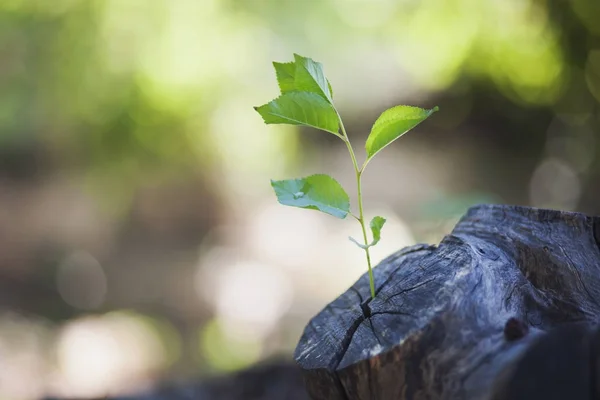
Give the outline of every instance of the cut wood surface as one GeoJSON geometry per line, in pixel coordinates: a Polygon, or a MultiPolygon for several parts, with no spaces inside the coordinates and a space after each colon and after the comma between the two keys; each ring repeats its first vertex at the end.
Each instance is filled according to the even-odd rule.
{"type": "Polygon", "coordinates": [[[600,218],[573,213],[512,206],[484,205],[471,208],[454,229],[438,246],[418,245],[404,249],[384,260],[374,270],[377,293],[374,299],[370,298],[368,276],[364,275],[349,289],[326,307],[308,323],[295,352],[295,358],[303,371],[306,389],[313,399],[333,400],[464,399],[595,399],[598,394],[596,379],[600,366],[596,356],[599,341],[592,325],[600,313],[600,218]]]}

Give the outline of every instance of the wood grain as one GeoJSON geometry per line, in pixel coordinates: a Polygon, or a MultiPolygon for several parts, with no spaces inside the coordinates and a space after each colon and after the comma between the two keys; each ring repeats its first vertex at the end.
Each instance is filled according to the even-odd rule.
{"type": "MultiPolygon", "coordinates": [[[[429,399],[500,399],[527,391],[515,383],[537,373],[540,380],[552,376],[551,372],[531,367],[561,357],[552,350],[561,337],[569,343],[570,354],[592,353],[595,334],[590,324],[595,323],[600,311],[600,219],[582,214],[513,206],[481,205],[470,209],[453,230],[438,246],[418,245],[404,249],[389,257],[374,269],[377,293],[374,299],[370,299],[368,278],[365,274],[348,290],[328,305],[308,323],[295,352],[295,359],[302,369],[307,390],[312,399],[368,400],[429,399]],[[535,351],[540,345],[546,355],[536,361],[535,351]],[[527,361],[534,363],[523,369],[527,361]]],[[[576,383],[589,397],[570,392],[575,400],[591,399],[595,361],[577,356],[569,362],[557,362],[558,373],[567,369],[580,378],[579,368],[589,374],[576,383]]]]}

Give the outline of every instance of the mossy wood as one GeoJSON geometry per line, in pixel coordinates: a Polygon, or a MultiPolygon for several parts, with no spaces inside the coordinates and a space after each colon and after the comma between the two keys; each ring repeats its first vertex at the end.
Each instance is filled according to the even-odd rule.
{"type": "Polygon", "coordinates": [[[303,371],[306,389],[311,397],[318,400],[519,399],[600,399],[600,363],[598,359],[598,334],[593,326],[600,312],[600,218],[581,214],[511,206],[484,205],[471,208],[453,230],[438,246],[418,245],[404,249],[386,259],[374,270],[377,295],[370,300],[368,276],[364,275],[349,289],[326,307],[308,323],[295,352],[295,358],[303,371]]]}

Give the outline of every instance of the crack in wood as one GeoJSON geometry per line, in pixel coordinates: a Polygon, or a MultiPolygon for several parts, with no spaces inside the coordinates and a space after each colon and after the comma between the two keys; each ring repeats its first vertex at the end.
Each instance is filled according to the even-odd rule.
{"type": "Polygon", "coordinates": [[[403,290],[393,295],[388,297],[384,300],[383,301],[384,303],[389,301],[398,296],[409,292],[425,285],[435,280],[436,278],[434,277],[411,287],[403,290]]]}
{"type": "MultiPolygon", "coordinates": [[[[366,274],[333,304],[342,308],[332,312],[326,309],[313,318],[318,321],[318,332],[309,324],[297,348],[297,360],[304,370],[309,394],[316,400],[408,400],[415,397],[441,400],[518,399],[533,400],[537,397],[495,397],[496,389],[506,376],[511,389],[526,390],[511,378],[514,367],[522,367],[523,356],[550,331],[572,321],[595,322],[600,311],[600,218],[587,217],[582,214],[541,210],[515,206],[486,206],[471,208],[454,229],[437,247],[420,247],[398,252],[384,260],[374,271],[377,284],[376,298],[367,298],[369,280],[366,274]],[[526,321],[532,327],[527,335],[505,335],[503,329],[511,316],[526,321]]],[[[559,342],[534,354],[538,368],[552,368],[553,357],[557,354],[566,359],[574,355],[569,349],[582,350],[581,344],[573,343],[565,350],[559,342]]],[[[600,382],[594,377],[584,392],[600,392],[600,382]]],[[[599,374],[599,364],[585,365],[585,373],[599,374]]],[[[600,353],[600,332],[598,342],[584,351],[600,353]]],[[[537,374],[537,370],[521,369],[521,378],[537,374]]],[[[578,355],[570,360],[589,360],[578,355]]],[[[564,374],[574,374],[568,367],[564,374]]],[[[546,384],[556,384],[559,378],[546,384]]]]}
{"type": "Polygon", "coordinates": [[[340,343],[341,348],[339,352],[332,358],[333,364],[333,371],[337,370],[339,365],[341,362],[351,342],[353,337],[361,323],[365,320],[364,316],[359,316],[354,322],[346,332],[345,336],[342,339],[340,343]]]}

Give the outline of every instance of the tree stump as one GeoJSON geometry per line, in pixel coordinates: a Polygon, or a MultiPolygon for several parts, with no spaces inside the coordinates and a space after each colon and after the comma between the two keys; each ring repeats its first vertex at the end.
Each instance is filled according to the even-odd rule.
{"type": "Polygon", "coordinates": [[[353,286],[326,307],[308,323],[293,356],[303,371],[306,390],[313,399],[333,400],[464,399],[568,399],[579,400],[600,398],[600,391],[596,376],[600,377],[599,336],[592,326],[600,312],[600,218],[581,214],[513,206],[485,205],[471,208],[454,229],[438,246],[418,245],[404,249],[382,261],[374,270],[376,296],[371,300],[367,274],[363,275],[353,286]]]}

